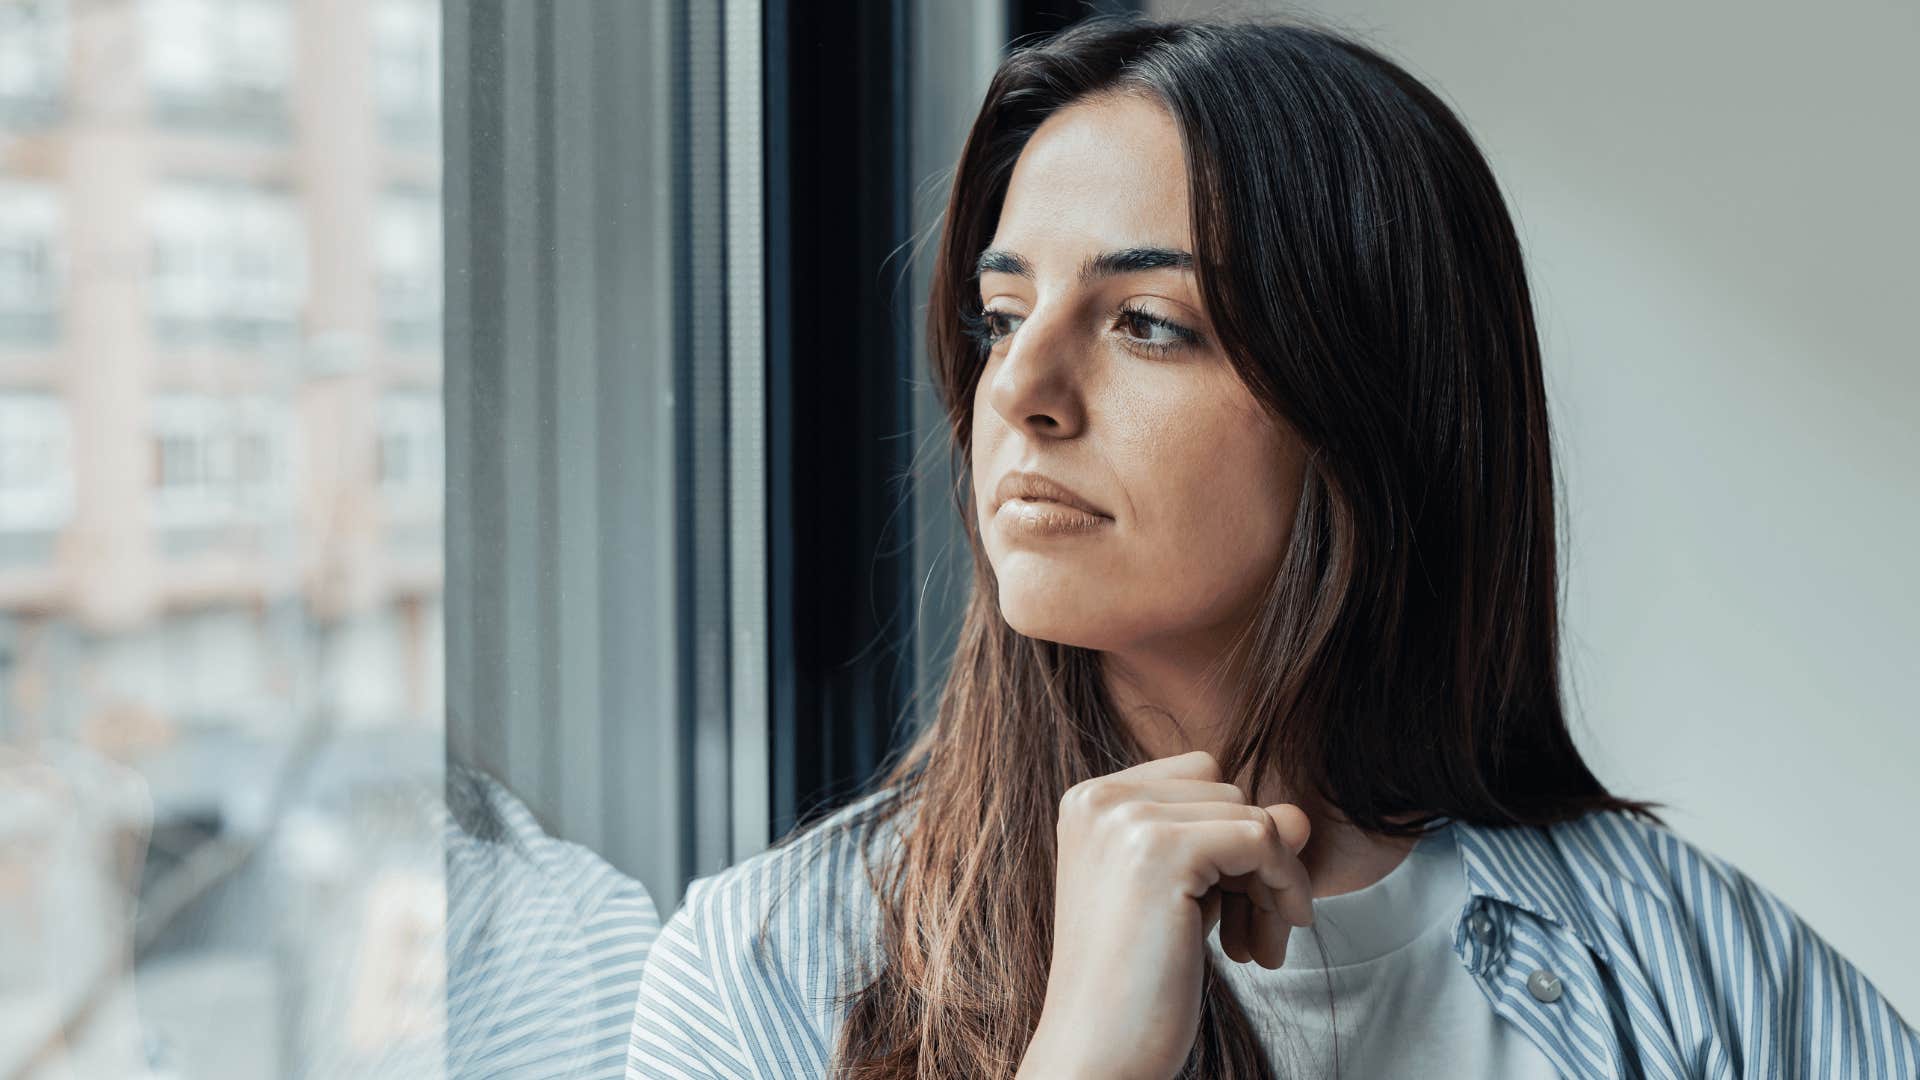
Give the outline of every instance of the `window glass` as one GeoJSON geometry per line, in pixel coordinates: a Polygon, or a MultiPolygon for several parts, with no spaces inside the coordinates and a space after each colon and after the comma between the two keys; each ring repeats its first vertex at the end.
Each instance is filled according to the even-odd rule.
{"type": "Polygon", "coordinates": [[[67,39],[66,25],[68,0],[11,0],[0,4],[0,113],[14,124],[44,119],[57,104],[67,67],[67,55],[63,46],[67,39]]]}
{"type": "Polygon", "coordinates": [[[59,256],[63,219],[61,192],[57,186],[44,180],[0,178],[0,341],[45,346],[53,337],[63,268],[59,256]]]}
{"type": "Polygon", "coordinates": [[[438,4],[204,0],[0,0],[0,292],[0,1077],[440,1076],[446,1023],[444,757],[438,4]],[[385,138],[391,116],[407,116],[414,141],[385,138]]]}
{"type": "Polygon", "coordinates": [[[139,0],[141,49],[153,118],[161,125],[206,128],[228,137],[242,133],[284,135],[289,122],[289,98],[294,81],[295,12],[291,0],[139,0]]]}

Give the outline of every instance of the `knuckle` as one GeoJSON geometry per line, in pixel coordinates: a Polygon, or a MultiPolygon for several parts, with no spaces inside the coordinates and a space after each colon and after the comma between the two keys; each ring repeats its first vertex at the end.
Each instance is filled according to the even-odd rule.
{"type": "Polygon", "coordinates": [[[1095,801],[1098,797],[1097,780],[1086,780],[1073,785],[1062,795],[1058,809],[1061,820],[1077,818],[1086,814],[1095,809],[1095,801]]]}
{"type": "Polygon", "coordinates": [[[1263,838],[1278,838],[1278,829],[1271,817],[1262,807],[1250,806],[1247,810],[1247,817],[1258,829],[1263,838]]]}
{"type": "Polygon", "coordinates": [[[1122,857],[1135,866],[1145,866],[1163,861],[1168,851],[1170,832],[1162,823],[1139,818],[1124,825],[1116,833],[1116,844],[1122,857]]]}
{"type": "Polygon", "coordinates": [[[1115,803],[1105,809],[1105,815],[1118,826],[1123,828],[1146,824],[1150,819],[1148,804],[1138,800],[1127,800],[1115,803]]]}

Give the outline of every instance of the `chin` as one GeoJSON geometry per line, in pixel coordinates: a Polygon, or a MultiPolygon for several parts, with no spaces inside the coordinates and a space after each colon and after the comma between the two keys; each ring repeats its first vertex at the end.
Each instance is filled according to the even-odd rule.
{"type": "Polygon", "coordinates": [[[1099,630],[1105,623],[1099,613],[1061,605],[1050,598],[1043,603],[1034,598],[1009,594],[1007,587],[1003,582],[1000,609],[1002,617],[1013,630],[1027,637],[1076,647],[1099,650],[1108,647],[1107,637],[1099,630]]]}

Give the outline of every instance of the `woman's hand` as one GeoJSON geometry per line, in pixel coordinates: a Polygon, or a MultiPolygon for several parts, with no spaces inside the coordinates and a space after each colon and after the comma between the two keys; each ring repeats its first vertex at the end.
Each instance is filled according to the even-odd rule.
{"type": "Polygon", "coordinates": [[[1188,1056],[1197,1033],[1205,937],[1219,921],[1223,949],[1235,961],[1281,967],[1291,926],[1312,923],[1311,882],[1297,855],[1311,827],[1304,812],[1292,804],[1254,807],[1239,788],[1221,781],[1218,762],[1204,750],[1148,762],[1073,786],[1060,802],[1053,952],[1042,1015],[1019,1072],[1022,1078],[1091,1076],[1159,1080],[1174,1076],[1188,1056]]]}

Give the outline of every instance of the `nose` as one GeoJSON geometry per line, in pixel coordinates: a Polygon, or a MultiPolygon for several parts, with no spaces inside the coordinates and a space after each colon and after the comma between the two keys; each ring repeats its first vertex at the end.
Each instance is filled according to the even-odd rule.
{"type": "Polygon", "coordinates": [[[989,361],[987,395],[990,406],[1008,427],[1033,435],[1060,438],[1076,434],[1085,421],[1084,389],[1081,382],[1087,343],[1079,338],[1066,310],[1042,305],[1024,318],[1006,340],[997,359],[989,361]]]}

